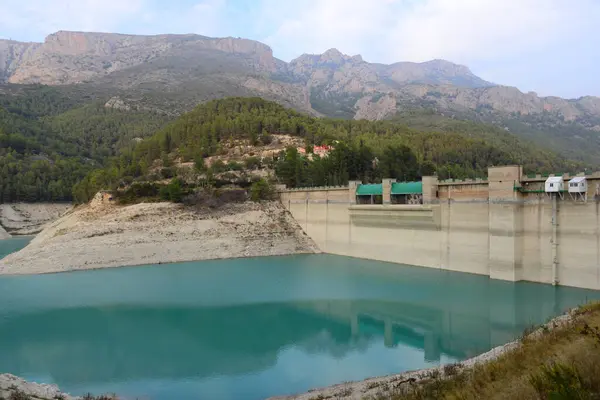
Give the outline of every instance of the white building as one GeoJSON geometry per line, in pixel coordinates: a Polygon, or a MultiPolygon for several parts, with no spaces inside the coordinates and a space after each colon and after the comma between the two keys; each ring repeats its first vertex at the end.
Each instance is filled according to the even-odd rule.
{"type": "Polygon", "coordinates": [[[554,176],[548,178],[545,183],[545,192],[548,193],[560,193],[565,190],[564,189],[564,181],[562,177],[563,176],[554,176]]]}
{"type": "Polygon", "coordinates": [[[588,188],[587,181],[585,177],[575,177],[569,181],[569,185],[568,190],[569,193],[587,193],[588,188]]]}

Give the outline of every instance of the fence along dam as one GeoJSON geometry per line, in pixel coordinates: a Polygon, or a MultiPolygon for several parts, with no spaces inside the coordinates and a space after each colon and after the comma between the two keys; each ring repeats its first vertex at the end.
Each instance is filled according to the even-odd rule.
{"type": "Polygon", "coordinates": [[[423,177],[422,182],[400,183],[387,178],[377,185],[365,185],[352,181],[345,187],[279,189],[280,199],[305,231],[325,253],[485,275],[493,279],[512,281],[529,281],[600,290],[600,172],[589,175],[523,175],[522,166],[489,167],[488,179],[438,181],[437,177],[423,177]]]}

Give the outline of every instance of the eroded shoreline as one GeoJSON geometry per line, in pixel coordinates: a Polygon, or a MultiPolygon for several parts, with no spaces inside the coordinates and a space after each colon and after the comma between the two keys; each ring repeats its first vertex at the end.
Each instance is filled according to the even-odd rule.
{"type": "MultiPolygon", "coordinates": [[[[453,376],[459,371],[472,369],[476,366],[491,362],[506,354],[519,348],[522,344],[523,339],[518,339],[496,347],[484,353],[455,364],[446,365],[384,376],[370,378],[360,381],[342,383],[326,387],[312,389],[307,392],[294,395],[270,397],[266,400],[304,400],[325,399],[348,400],[381,399],[391,395],[393,391],[397,390],[403,385],[418,385],[435,376],[443,378],[453,376]]],[[[535,339],[544,333],[567,326],[573,321],[579,309],[573,309],[562,315],[556,317],[526,336],[529,339],[535,339]]]]}
{"type": "Polygon", "coordinates": [[[0,274],[41,274],[115,267],[233,258],[318,253],[319,249],[279,202],[227,204],[217,209],[194,208],[172,203],[144,203],[128,206],[93,204],[78,207],[46,227],[27,247],[0,260],[0,274]]]}

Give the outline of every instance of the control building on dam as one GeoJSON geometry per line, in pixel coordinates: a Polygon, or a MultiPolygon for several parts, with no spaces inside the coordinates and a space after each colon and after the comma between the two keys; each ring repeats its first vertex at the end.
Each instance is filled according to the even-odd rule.
{"type": "Polygon", "coordinates": [[[305,231],[325,253],[485,275],[493,279],[513,281],[529,281],[594,289],[600,289],[600,172],[589,175],[524,175],[521,166],[489,167],[488,179],[439,181],[436,177],[423,177],[422,182],[399,182],[385,178],[381,184],[364,184],[352,181],[348,186],[292,189],[279,189],[281,200],[305,231]]]}

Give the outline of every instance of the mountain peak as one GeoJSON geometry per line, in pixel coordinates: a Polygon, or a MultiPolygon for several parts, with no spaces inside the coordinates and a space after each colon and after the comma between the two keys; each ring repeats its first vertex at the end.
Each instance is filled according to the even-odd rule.
{"type": "Polygon", "coordinates": [[[329,49],[322,54],[325,56],[344,56],[344,54],[340,52],[337,48],[331,48],[329,49]]]}
{"type": "Polygon", "coordinates": [[[335,48],[331,48],[325,52],[320,57],[322,61],[338,63],[341,63],[350,58],[349,56],[345,55],[335,48]]]}

